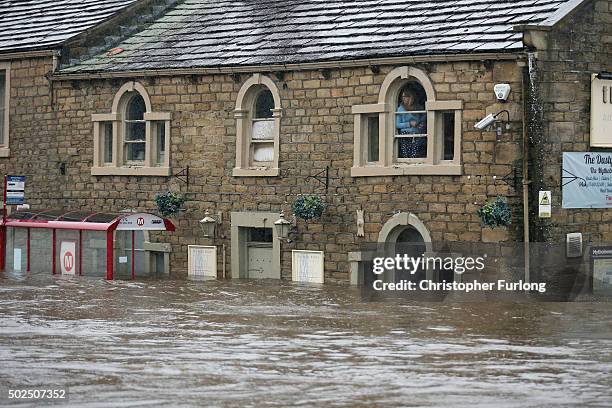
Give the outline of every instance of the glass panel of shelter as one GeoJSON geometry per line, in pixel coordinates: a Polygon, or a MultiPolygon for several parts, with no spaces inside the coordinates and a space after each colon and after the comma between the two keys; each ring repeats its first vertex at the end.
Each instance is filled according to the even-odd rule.
{"type": "Polygon", "coordinates": [[[114,279],[122,279],[129,280],[135,278],[146,277],[150,276],[149,271],[145,271],[145,259],[146,253],[144,250],[144,231],[119,230],[115,232],[115,245],[114,256],[115,260],[114,267],[114,279]],[[132,275],[132,261],[134,268],[132,275]],[[134,236],[134,242],[131,241],[134,236]],[[131,250],[134,245],[134,251],[131,250]]]}

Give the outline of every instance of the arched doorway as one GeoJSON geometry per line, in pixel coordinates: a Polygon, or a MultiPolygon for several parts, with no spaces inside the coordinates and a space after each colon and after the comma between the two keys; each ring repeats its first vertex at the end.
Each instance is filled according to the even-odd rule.
{"type": "MultiPolygon", "coordinates": [[[[411,257],[415,259],[419,259],[432,251],[432,242],[430,234],[422,221],[415,215],[411,213],[397,213],[386,222],[380,232],[378,240],[379,248],[384,249],[385,256],[390,257],[394,257],[398,255],[411,257]]],[[[396,282],[403,280],[418,282],[424,279],[432,279],[431,272],[417,265],[416,269],[408,270],[396,270],[390,271],[384,275],[384,280],[390,282],[396,282]]]]}

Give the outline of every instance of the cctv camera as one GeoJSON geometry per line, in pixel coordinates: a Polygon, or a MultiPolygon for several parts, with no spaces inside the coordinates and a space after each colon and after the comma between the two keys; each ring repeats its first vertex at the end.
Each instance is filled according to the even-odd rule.
{"type": "Polygon", "coordinates": [[[479,130],[482,130],[486,128],[492,124],[495,120],[495,116],[492,114],[487,115],[487,116],[477,123],[476,123],[474,127],[479,130]]]}
{"type": "Polygon", "coordinates": [[[508,84],[496,84],[494,87],[494,92],[498,100],[502,102],[506,102],[508,98],[509,94],[511,90],[511,86],[508,84]]]}

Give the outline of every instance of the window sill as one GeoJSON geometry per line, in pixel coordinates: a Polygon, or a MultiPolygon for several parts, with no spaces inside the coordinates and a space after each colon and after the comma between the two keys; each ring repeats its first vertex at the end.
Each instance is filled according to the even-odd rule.
{"type": "Polygon", "coordinates": [[[462,175],[462,166],[458,164],[440,164],[436,165],[426,164],[397,164],[391,167],[374,166],[362,167],[351,167],[351,177],[385,176],[410,175],[462,175]]]}
{"type": "Polygon", "coordinates": [[[278,176],[280,172],[278,168],[234,168],[232,175],[235,177],[274,177],[278,176]]]}
{"type": "Polygon", "coordinates": [[[7,147],[0,147],[0,158],[5,158],[10,157],[10,149],[7,147]]]}
{"type": "Polygon", "coordinates": [[[171,171],[169,167],[91,167],[91,175],[98,176],[110,175],[131,176],[171,176],[171,171]]]}

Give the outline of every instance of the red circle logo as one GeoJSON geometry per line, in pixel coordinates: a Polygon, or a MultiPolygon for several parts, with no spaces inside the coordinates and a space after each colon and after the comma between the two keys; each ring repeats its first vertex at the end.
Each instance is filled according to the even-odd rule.
{"type": "Polygon", "coordinates": [[[137,225],[140,226],[144,226],[145,222],[144,218],[141,217],[137,219],[137,225]]]}
{"type": "Polygon", "coordinates": [[[63,262],[66,272],[71,272],[74,266],[74,258],[73,254],[69,251],[67,251],[64,255],[63,262]]]}

